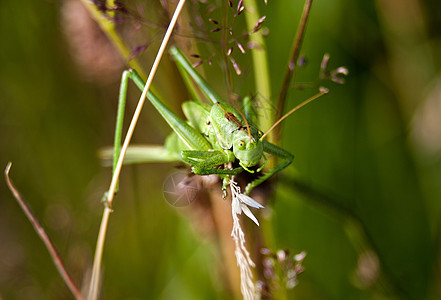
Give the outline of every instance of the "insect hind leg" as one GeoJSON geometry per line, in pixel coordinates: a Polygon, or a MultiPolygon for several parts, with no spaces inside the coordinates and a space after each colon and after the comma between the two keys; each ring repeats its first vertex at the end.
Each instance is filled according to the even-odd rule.
{"type": "Polygon", "coordinates": [[[181,156],[184,161],[192,165],[192,170],[195,174],[200,175],[220,174],[231,175],[235,175],[241,172],[243,168],[238,168],[230,170],[228,169],[220,169],[215,167],[234,161],[234,155],[232,155],[231,151],[203,151],[185,150],[181,152],[181,156]]]}

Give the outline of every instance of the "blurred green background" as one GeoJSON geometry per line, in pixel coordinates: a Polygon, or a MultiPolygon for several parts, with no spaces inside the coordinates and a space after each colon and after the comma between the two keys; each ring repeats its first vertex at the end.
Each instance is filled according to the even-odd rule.
{"type": "MultiPolygon", "coordinates": [[[[315,80],[324,52],[331,53],[330,69],[345,65],[350,71],[346,84],[322,83],[331,90],[330,94],[298,112],[283,125],[283,146],[295,155],[294,168],[288,168],[277,187],[272,208],[272,221],[262,224],[273,231],[275,250],[289,248],[292,254],[306,250],[305,271],[299,278],[299,284],[287,294],[290,299],[439,299],[439,240],[441,196],[441,1],[368,1],[314,1],[301,54],[306,55],[308,64],[297,72],[296,81],[301,82],[315,80]]],[[[66,262],[68,269],[79,284],[90,268],[102,210],[100,199],[110,181],[110,170],[99,165],[97,150],[112,143],[119,78],[124,66],[97,32],[84,33],[88,23],[83,14],[68,14],[78,8],[75,1],[2,1],[0,7],[0,168],[13,161],[11,177],[44,225],[66,262]],[[86,53],[93,46],[98,47],[98,53],[86,53]]],[[[222,259],[214,239],[204,234],[188,214],[167,204],[162,195],[162,185],[174,164],[152,164],[123,168],[121,190],[115,203],[104,252],[103,299],[227,299],[230,295],[221,272],[222,259]]],[[[44,247],[3,182],[0,187],[0,299],[66,299],[71,297],[44,247]]],[[[273,96],[277,96],[287,64],[291,44],[303,6],[303,1],[270,0],[267,6],[261,3],[260,14],[266,16],[265,27],[270,31],[266,39],[273,96]]],[[[134,138],[136,142],[161,143],[170,129],[147,104],[134,138]]],[[[160,69],[157,87],[179,109],[172,95],[176,84],[160,69]]],[[[307,92],[292,89],[286,106],[292,107],[308,96],[307,92]]],[[[254,92],[248,76],[239,88],[245,94],[254,92]]],[[[224,86],[221,79],[213,84],[219,92],[224,86]]],[[[151,50],[156,49],[158,36],[153,36],[151,50]]],[[[134,99],[129,104],[127,116],[134,110],[134,99]]],[[[161,28],[163,20],[159,17],[152,21],[161,28]]],[[[132,96],[138,96],[132,85],[132,96]]]]}

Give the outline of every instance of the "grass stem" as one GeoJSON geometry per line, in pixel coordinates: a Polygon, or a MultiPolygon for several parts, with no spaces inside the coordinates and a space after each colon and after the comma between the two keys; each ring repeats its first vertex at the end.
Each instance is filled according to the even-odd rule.
{"type": "Polygon", "coordinates": [[[89,288],[88,300],[96,300],[98,296],[98,287],[100,280],[100,274],[102,255],[109,216],[111,212],[111,207],[122,166],[123,161],[133,134],[149,89],[154,77],[160,61],[163,55],[176,23],[179,15],[182,10],[185,0],[180,0],[176,8],[161,44],[147,80],[146,84],[135,111],[123,144],[119,158],[113,174],[110,186],[107,194],[106,205],[103,215],[98,238],[92,272],[91,284],[89,288]]]}
{"type": "MultiPolygon", "coordinates": [[[[306,0],[303,11],[297,31],[295,38],[293,42],[290,58],[286,72],[284,78],[282,86],[277,103],[276,120],[280,119],[283,114],[284,109],[287,95],[290,85],[291,80],[295,77],[296,65],[299,55],[302,43],[306,28],[306,25],[312,4],[312,0],[306,0]]],[[[274,133],[274,139],[275,141],[279,140],[281,131],[280,132],[280,126],[274,133]]]]}
{"type": "MultiPolygon", "coordinates": [[[[250,34],[249,38],[249,42],[254,45],[258,45],[258,49],[251,49],[254,71],[254,82],[256,94],[263,98],[268,100],[271,99],[271,86],[267,56],[267,51],[264,38],[261,30],[250,34]]],[[[258,7],[255,0],[248,0],[246,3],[246,11],[245,15],[248,32],[253,32],[256,24],[260,18],[258,7]]],[[[270,114],[265,113],[271,109],[265,105],[257,107],[257,116],[266,116],[266,118],[262,118],[257,125],[263,130],[267,130],[274,122],[274,117],[270,114]]],[[[270,101],[261,101],[261,102],[269,105],[270,101]]],[[[269,137],[270,141],[271,137],[269,137]]]]}
{"type": "Polygon", "coordinates": [[[24,213],[45,245],[58,271],[66,284],[73,295],[77,300],[82,300],[83,298],[81,292],[75,284],[63,263],[62,259],[46,231],[44,229],[38,219],[32,211],[30,207],[22,197],[19,192],[13,184],[9,176],[9,174],[12,164],[13,163],[9,162],[5,170],[5,174],[6,182],[14,197],[22,209],[24,213]]]}

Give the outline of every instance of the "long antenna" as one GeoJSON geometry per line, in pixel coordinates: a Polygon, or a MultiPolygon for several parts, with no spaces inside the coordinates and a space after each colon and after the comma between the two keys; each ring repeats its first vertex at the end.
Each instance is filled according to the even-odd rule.
{"type": "Polygon", "coordinates": [[[322,87],[319,88],[319,93],[318,93],[315,95],[304,101],[292,109],[278,120],[278,121],[274,123],[271,127],[260,139],[262,141],[269,132],[270,132],[278,125],[287,117],[294,112],[307,104],[320,97],[328,93],[330,91],[326,88],[322,87]]]}

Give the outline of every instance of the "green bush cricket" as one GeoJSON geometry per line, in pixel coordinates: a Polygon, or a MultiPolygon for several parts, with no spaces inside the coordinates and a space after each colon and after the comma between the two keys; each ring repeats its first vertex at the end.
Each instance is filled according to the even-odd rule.
{"type": "MultiPolygon", "coordinates": [[[[293,160],[293,155],[287,151],[263,139],[266,135],[249,122],[252,116],[242,114],[236,108],[222,100],[210,87],[207,83],[195,70],[177,47],[171,47],[170,52],[183,76],[189,76],[205,95],[213,104],[209,104],[193,101],[183,102],[182,108],[187,121],[183,120],[174,113],[150,91],[146,94],[149,100],[174,131],[166,139],[164,146],[129,147],[124,163],[182,161],[190,165],[193,173],[197,175],[204,175],[217,174],[223,181],[223,187],[224,193],[229,180],[228,175],[235,175],[245,171],[252,173],[261,171],[267,160],[265,153],[284,159],[281,163],[258,178],[247,184],[244,194],[249,195],[254,188],[291,164],[293,160]],[[228,167],[237,161],[238,167],[234,168],[228,167]],[[261,166],[254,170],[252,169],[262,162],[261,166]]],[[[129,77],[142,90],[145,84],[135,70],[128,70],[123,72],[121,84],[115,139],[114,158],[119,156],[120,139],[127,87],[129,77]]],[[[296,109],[324,94],[323,92],[301,103],[296,109]]],[[[105,152],[103,157],[109,157],[111,153],[105,152]]],[[[285,117],[295,110],[291,110],[285,117]]]]}

